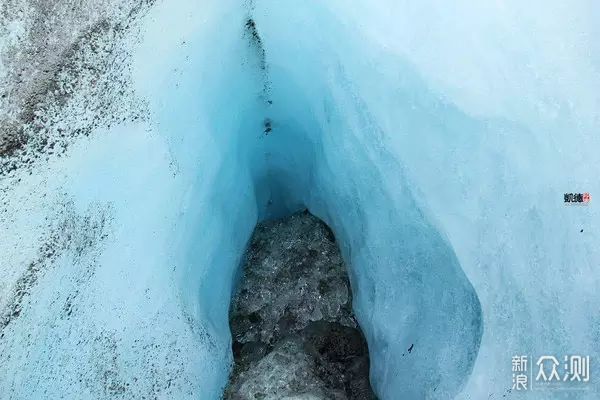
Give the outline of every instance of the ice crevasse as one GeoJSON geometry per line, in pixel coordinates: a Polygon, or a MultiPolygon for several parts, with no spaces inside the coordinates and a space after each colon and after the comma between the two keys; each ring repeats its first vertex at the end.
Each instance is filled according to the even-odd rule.
{"type": "MultiPolygon", "coordinates": [[[[3,185],[0,307],[19,311],[0,325],[1,398],[120,398],[219,399],[232,364],[228,311],[243,252],[257,221],[287,215],[306,207],[332,228],[350,272],[355,313],[369,345],[372,387],[380,399],[480,399],[513,397],[511,359],[514,355],[583,354],[600,360],[600,252],[598,207],[565,207],[564,192],[600,193],[600,45],[600,8],[591,2],[429,2],[207,1],[176,0],[156,3],[139,20],[128,63],[131,82],[149,117],[100,128],[71,144],[65,155],[38,161],[32,174],[15,172],[3,185]],[[53,253],[50,261],[35,263],[40,253],[53,253]],[[31,285],[15,297],[24,275],[31,285]],[[48,240],[77,243],[43,247],[48,240]]],[[[600,386],[592,381],[576,398],[597,399],[600,386]]],[[[547,393],[530,391],[520,397],[547,400],[547,393]]],[[[569,398],[573,393],[555,392],[555,398],[569,398]]]]}

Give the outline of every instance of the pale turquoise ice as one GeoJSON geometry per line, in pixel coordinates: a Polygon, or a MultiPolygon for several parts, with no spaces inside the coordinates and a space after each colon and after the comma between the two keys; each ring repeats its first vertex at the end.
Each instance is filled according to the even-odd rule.
{"type": "MultiPolygon", "coordinates": [[[[252,12],[223,5],[196,28],[184,24],[191,32],[161,32],[158,41],[173,51],[168,68],[151,64],[142,71],[150,76],[179,67],[178,71],[161,79],[166,85],[153,87],[149,96],[163,103],[156,108],[163,135],[167,136],[182,171],[202,181],[189,194],[202,207],[189,207],[190,244],[182,247],[195,250],[186,262],[200,275],[186,274],[183,292],[217,337],[227,337],[226,307],[237,258],[256,219],[266,215],[265,202],[276,216],[305,205],[333,228],[352,270],[356,311],[368,339],[371,353],[373,386],[381,398],[484,398],[506,394],[511,385],[511,356],[522,355],[598,353],[598,254],[594,221],[599,217],[595,207],[564,208],[562,194],[569,191],[596,191],[598,166],[598,71],[597,46],[592,40],[596,10],[586,15],[586,6],[526,8],[519,5],[455,6],[402,4],[370,6],[366,4],[258,1],[252,12]],[[259,71],[258,53],[240,27],[249,13],[254,18],[266,54],[267,73],[259,71]],[[266,74],[271,105],[260,99],[266,74]],[[262,122],[269,117],[274,131],[265,137],[262,122]],[[414,343],[415,351],[409,355],[406,350],[414,343]]],[[[594,398],[599,386],[590,384],[586,393],[594,398]]]]}
{"type": "MultiPolygon", "coordinates": [[[[231,360],[228,307],[241,256],[257,221],[306,207],[332,227],[350,269],[356,314],[370,346],[372,386],[382,400],[442,399],[561,398],[596,399],[600,396],[595,364],[600,361],[600,217],[594,196],[600,196],[600,11],[594,2],[443,2],[293,1],[257,0],[254,5],[231,0],[211,1],[174,0],[157,4],[145,19],[132,67],[137,93],[149,103],[150,122],[100,132],[71,151],[69,158],[56,166],[65,188],[82,211],[92,202],[111,202],[116,226],[100,260],[101,265],[90,300],[89,320],[113,327],[125,341],[130,337],[178,339],[184,362],[179,370],[195,391],[181,390],[167,398],[218,399],[225,384],[231,360]],[[591,355],[593,380],[581,391],[510,393],[512,355],[591,355]],[[243,25],[252,15],[265,50],[266,71],[261,70],[261,50],[253,45],[243,25]],[[586,208],[563,205],[564,192],[591,192],[593,201],[586,208]],[[264,118],[271,119],[273,131],[264,135],[264,118]]],[[[74,358],[61,364],[63,375],[76,374],[81,356],[70,341],[47,338],[40,343],[74,358]]],[[[66,378],[56,381],[42,380],[38,391],[23,398],[36,398],[43,393],[88,393],[66,378]]],[[[124,348],[120,360],[128,377],[148,367],[124,348]]],[[[23,380],[45,375],[32,364],[22,372],[23,380]]],[[[41,354],[36,358],[52,366],[58,363],[41,354]]]]}

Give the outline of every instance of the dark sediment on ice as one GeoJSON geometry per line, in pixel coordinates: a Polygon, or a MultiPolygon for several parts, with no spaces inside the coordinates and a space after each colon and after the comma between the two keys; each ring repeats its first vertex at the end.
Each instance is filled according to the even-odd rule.
{"type": "Polygon", "coordinates": [[[301,212],[284,219],[262,223],[257,226],[246,254],[240,286],[232,304],[230,317],[235,365],[224,395],[224,399],[343,399],[360,400],[375,399],[368,379],[369,361],[366,342],[354,318],[351,306],[352,298],[347,272],[332,232],[324,223],[307,212],[301,212]]]}

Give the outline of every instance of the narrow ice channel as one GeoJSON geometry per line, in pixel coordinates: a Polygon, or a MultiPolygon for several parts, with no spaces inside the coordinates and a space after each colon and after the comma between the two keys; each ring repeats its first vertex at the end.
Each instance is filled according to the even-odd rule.
{"type": "MultiPolygon", "coordinates": [[[[599,360],[600,216],[597,207],[564,207],[563,193],[576,191],[598,193],[600,83],[599,8],[591,2],[528,4],[514,0],[498,3],[383,2],[239,0],[105,1],[72,20],[68,16],[80,9],[57,3],[51,7],[23,0],[2,8],[0,82],[1,130],[24,134],[0,150],[0,399],[220,399],[234,362],[229,313],[244,254],[256,225],[306,209],[331,228],[348,269],[354,314],[368,344],[370,384],[378,399],[498,399],[511,395],[511,358],[516,355],[581,354],[599,360]],[[35,77],[50,75],[25,90],[28,67],[35,77]],[[22,43],[38,39],[38,53],[22,43]],[[60,8],[64,19],[47,17],[60,8]],[[33,93],[19,104],[19,93],[33,93]]],[[[596,380],[577,394],[586,400],[596,400],[600,395],[596,380]]],[[[523,395],[526,399],[547,400],[547,394],[532,391],[523,395]]]]}

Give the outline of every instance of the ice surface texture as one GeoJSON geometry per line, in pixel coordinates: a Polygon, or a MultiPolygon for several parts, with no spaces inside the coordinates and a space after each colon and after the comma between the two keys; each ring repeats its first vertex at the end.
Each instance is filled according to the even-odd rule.
{"type": "MultiPolygon", "coordinates": [[[[0,86],[2,127],[18,127],[17,139],[2,148],[0,227],[0,397],[11,399],[185,398],[218,399],[224,387],[232,360],[227,316],[233,285],[246,244],[257,221],[286,214],[305,206],[332,228],[351,269],[354,309],[369,344],[372,386],[380,399],[510,399],[512,355],[581,354],[600,360],[599,216],[597,207],[564,207],[564,192],[599,192],[600,139],[599,10],[596,2],[402,2],[174,0],[147,4],[148,13],[132,13],[129,2],[102,2],[98,12],[83,13],[69,35],[54,35],[52,29],[28,35],[47,18],[23,0],[2,7],[0,86]],[[69,41],[46,83],[21,88],[46,76],[40,73],[24,80],[13,61],[25,63],[39,54],[22,44],[35,37],[69,41]]],[[[576,398],[600,398],[599,381],[593,380],[576,398]]],[[[533,391],[519,397],[546,400],[549,393],[533,391]]],[[[570,398],[571,393],[552,392],[554,398],[570,398]]]]}

